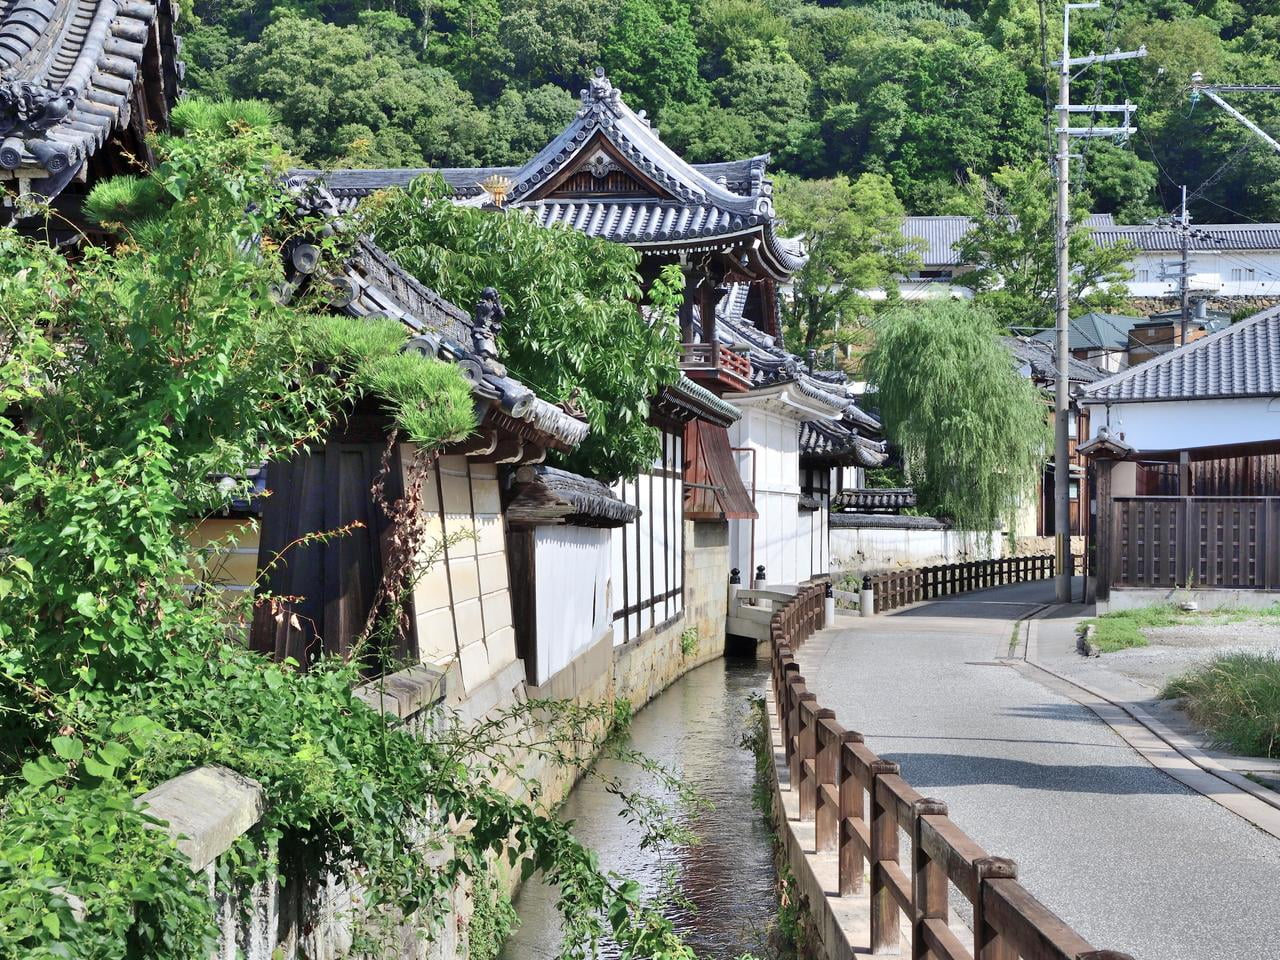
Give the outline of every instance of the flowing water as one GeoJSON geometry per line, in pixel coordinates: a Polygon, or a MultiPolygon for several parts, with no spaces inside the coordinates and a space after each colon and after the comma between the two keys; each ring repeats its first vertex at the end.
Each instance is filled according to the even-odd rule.
{"type": "MultiPolygon", "coordinates": [[[[695,787],[712,805],[689,814],[685,824],[701,843],[658,851],[639,850],[637,828],[618,815],[621,804],[595,780],[587,777],[574,789],[563,807],[562,816],[574,822],[575,836],[599,853],[601,866],[637,880],[650,892],[660,889],[671,871],[688,906],[672,906],[667,913],[701,960],[732,960],[746,953],[767,957],[767,929],[775,913],[773,862],[768,829],[751,803],[755,761],[739,742],[749,722],[749,699],[764,692],[768,674],[766,661],[721,659],[697,668],[679,680],[633,717],[629,744],[676,773],[682,781],[695,787]]],[[[503,949],[502,960],[538,960],[557,956],[562,945],[554,892],[536,877],[525,884],[514,903],[522,921],[503,949]]],[[[630,790],[652,785],[652,777],[634,769],[603,760],[604,773],[619,775],[630,790]]]]}

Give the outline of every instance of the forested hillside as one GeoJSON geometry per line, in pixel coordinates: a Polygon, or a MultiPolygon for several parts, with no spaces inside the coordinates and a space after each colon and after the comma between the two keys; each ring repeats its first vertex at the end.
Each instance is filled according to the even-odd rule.
{"type": "MultiPolygon", "coordinates": [[[[983,174],[1028,160],[1046,144],[1045,62],[1060,44],[1061,4],[1020,0],[970,0],[944,5],[921,1],[842,4],[776,0],[345,0],[272,4],[249,0],[197,0],[184,25],[188,88],[208,94],[259,97],[280,108],[295,152],[311,163],[361,166],[502,164],[525,160],[572,116],[579,87],[594,65],[603,65],[634,107],[647,110],[671,144],[697,162],[772,152],[775,167],[813,178],[870,172],[888,174],[910,213],[966,212],[971,200],[957,183],[967,170],[983,174]]],[[[1083,75],[1076,102],[1137,102],[1141,133],[1128,150],[1101,141],[1088,144],[1083,180],[1095,210],[1136,221],[1173,206],[1179,183],[1190,184],[1196,217],[1216,220],[1280,218],[1280,158],[1207,102],[1192,108],[1185,88],[1193,69],[1218,82],[1280,83],[1280,14],[1272,0],[1123,0],[1075,18],[1072,47],[1079,52],[1146,45],[1151,56],[1083,75]]],[[[1280,96],[1250,95],[1247,109],[1265,127],[1280,128],[1280,96]]]]}

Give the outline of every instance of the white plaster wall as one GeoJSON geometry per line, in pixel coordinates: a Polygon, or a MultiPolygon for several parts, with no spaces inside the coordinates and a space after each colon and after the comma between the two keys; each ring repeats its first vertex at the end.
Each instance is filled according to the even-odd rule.
{"type": "MultiPolygon", "coordinates": [[[[1269,296],[1280,294],[1280,251],[1247,251],[1218,253],[1191,251],[1189,264],[1190,286],[1193,291],[1209,292],[1226,297],[1251,296],[1269,296]]],[[[1177,276],[1179,255],[1176,251],[1163,254],[1138,254],[1131,263],[1133,278],[1126,283],[1130,295],[1137,297],[1161,297],[1177,295],[1179,288],[1177,276]],[[1168,275],[1170,279],[1161,279],[1161,274],[1168,275]]]]}
{"type": "Polygon", "coordinates": [[[1095,436],[1103,426],[1108,426],[1112,436],[1123,436],[1124,442],[1140,451],[1154,451],[1192,449],[1199,447],[1280,439],[1280,397],[1272,398],[1230,399],[1100,404],[1088,403],[1091,436],[1095,436]]]}
{"type": "Polygon", "coordinates": [[[922,530],[903,528],[831,528],[830,533],[831,571],[862,573],[895,568],[906,568],[1003,557],[1005,538],[997,533],[990,534],[948,530],[922,530]]]}
{"type": "Polygon", "coordinates": [[[515,660],[515,638],[512,620],[505,542],[496,465],[470,462],[463,456],[442,457],[423,488],[423,509],[428,522],[425,550],[429,552],[453,539],[441,559],[423,574],[414,589],[420,656],[424,662],[443,664],[458,660],[465,689],[470,692],[515,660]]]}
{"type": "Polygon", "coordinates": [[[744,583],[753,578],[756,565],[765,564],[768,583],[798,583],[812,574],[812,533],[807,514],[800,513],[799,427],[797,422],[761,407],[747,407],[741,420],[729,429],[731,446],[746,448],[754,453],[736,453],[735,458],[748,491],[752,490],[752,458],[755,462],[755,505],[758,517],[754,522],[754,556],[752,552],[752,520],[730,521],[730,565],[741,570],[744,583]],[[802,529],[801,517],[807,521],[802,529]]]}
{"type": "Polygon", "coordinates": [[[543,683],[585,651],[612,627],[611,586],[611,531],[607,529],[566,526],[543,526],[534,532],[536,580],[536,683],[543,683]]]}

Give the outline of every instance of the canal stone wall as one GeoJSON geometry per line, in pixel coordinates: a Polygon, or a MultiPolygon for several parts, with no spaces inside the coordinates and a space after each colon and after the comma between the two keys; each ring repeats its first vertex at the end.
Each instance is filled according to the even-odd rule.
{"type": "MultiPolygon", "coordinates": [[[[539,687],[528,687],[522,661],[510,662],[481,684],[465,687],[457,662],[445,669],[424,663],[363,686],[358,693],[364,701],[420,735],[429,735],[431,719],[442,706],[454,712],[463,722],[476,721],[528,698],[567,699],[604,705],[622,699],[638,710],[688,671],[723,655],[727,604],[728,545],[727,523],[685,523],[684,609],[680,614],[629,642],[615,646],[611,630],[539,687]]],[[[338,960],[349,951],[353,935],[343,917],[357,892],[333,880],[322,889],[305,890],[270,873],[250,889],[233,895],[219,894],[214,883],[220,861],[237,839],[255,826],[262,814],[260,785],[225,768],[205,767],[165,782],[142,798],[169,828],[196,871],[206,875],[223,937],[214,956],[219,960],[338,960]]],[[[466,890],[453,895],[453,915],[426,941],[410,918],[400,927],[382,960],[467,960],[467,934],[472,904],[466,890]]],[[[540,783],[544,803],[553,808],[565,798],[577,778],[576,768],[555,767],[546,760],[531,763],[524,774],[540,783]]],[[[502,785],[513,792],[517,783],[502,785]]]]}

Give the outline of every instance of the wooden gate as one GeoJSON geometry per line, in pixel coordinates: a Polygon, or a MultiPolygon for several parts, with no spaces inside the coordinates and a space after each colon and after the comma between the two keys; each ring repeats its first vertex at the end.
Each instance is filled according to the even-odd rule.
{"type": "Polygon", "coordinates": [[[1280,497],[1116,497],[1112,503],[1111,584],[1116,587],[1174,588],[1181,587],[1280,590],[1280,497]]]}

